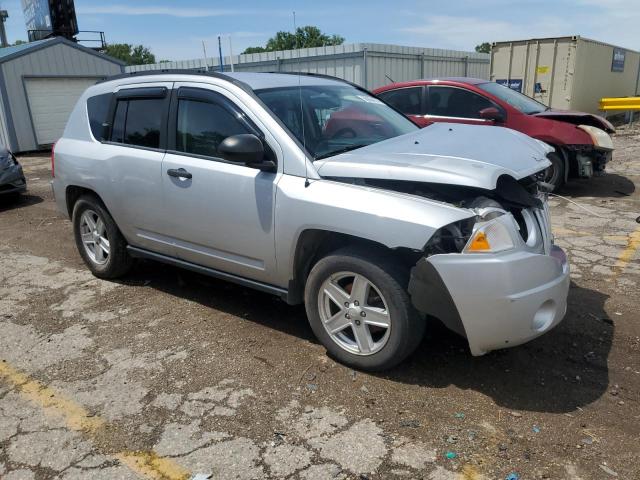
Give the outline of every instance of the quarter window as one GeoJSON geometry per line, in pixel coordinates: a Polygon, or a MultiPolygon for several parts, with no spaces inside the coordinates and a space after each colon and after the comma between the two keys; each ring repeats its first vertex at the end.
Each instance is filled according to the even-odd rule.
{"type": "Polygon", "coordinates": [[[87,108],[90,126],[93,135],[96,140],[101,141],[105,140],[105,128],[113,93],[107,93],[88,98],[87,103],[87,108]]]}
{"type": "Polygon", "coordinates": [[[228,109],[217,103],[186,99],[179,99],[176,141],[176,151],[212,157],[218,157],[218,146],[227,137],[240,134],[254,133],[228,109]]]}
{"type": "Polygon", "coordinates": [[[116,108],[111,136],[111,140],[115,142],[151,148],[160,148],[160,132],[163,118],[165,114],[165,100],[158,98],[143,98],[141,99],[128,99],[118,101],[116,108]]]}
{"type": "Polygon", "coordinates": [[[481,117],[479,112],[485,108],[496,107],[491,101],[475,93],[461,88],[441,86],[430,86],[428,89],[427,114],[431,115],[451,117],[480,119],[481,117]]]}
{"type": "Polygon", "coordinates": [[[421,104],[423,87],[410,87],[384,92],[378,95],[379,97],[404,114],[409,115],[413,114],[416,115],[422,114],[422,108],[421,104]]]}

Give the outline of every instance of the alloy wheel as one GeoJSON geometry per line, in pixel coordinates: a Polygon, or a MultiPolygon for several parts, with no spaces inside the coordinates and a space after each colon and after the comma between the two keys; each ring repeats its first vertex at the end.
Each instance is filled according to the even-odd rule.
{"type": "Polygon", "coordinates": [[[86,252],[90,259],[95,263],[101,265],[105,264],[108,260],[110,252],[110,244],[107,235],[105,223],[102,219],[95,211],[88,209],[83,212],[80,219],[80,233],[82,242],[86,252]]]}
{"type": "Polygon", "coordinates": [[[371,355],[381,350],[387,343],[391,329],[391,317],[387,302],[377,287],[363,275],[351,272],[338,272],[326,279],[321,286],[318,297],[318,309],[323,326],[333,341],[348,352],[359,355],[371,355]]]}

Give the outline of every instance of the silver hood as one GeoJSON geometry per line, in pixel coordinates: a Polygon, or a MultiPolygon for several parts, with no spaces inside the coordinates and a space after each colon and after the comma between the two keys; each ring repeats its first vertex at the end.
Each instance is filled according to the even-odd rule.
{"type": "Polygon", "coordinates": [[[551,164],[545,155],[553,151],[552,147],[519,132],[507,128],[447,123],[435,123],[423,129],[315,162],[319,174],[324,177],[372,178],[380,179],[399,180],[467,186],[493,190],[496,186],[497,179],[504,174],[510,175],[517,180],[541,171],[551,164]]]}

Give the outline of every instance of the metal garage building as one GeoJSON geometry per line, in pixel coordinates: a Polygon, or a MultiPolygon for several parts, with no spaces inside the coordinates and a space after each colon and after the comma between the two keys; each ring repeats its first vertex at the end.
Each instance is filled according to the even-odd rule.
{"type": "MultiPolygon", "coordinates": [[[[392,82],[391,79],[396,82],[432,77],[465,76],[489,79],[489,55],[483,53],[371,43],[356,43],[331,46],[249,54],[233,55],[234,71],[269,72],[292,72],[296,71],[325,74],[338,77],[355,83],[368,89],[373,89],[392,82]]],[[[206,58],[126,67],[127,72],[167,69],[208,69],[214,71],[219,70],[219,58],[206,58]]],[[[232,57],[226,56],[224,60],[224,71],[230,71],[232,57]]]]}
{"type": "Polygon", "coordinates": [[[108,76],[123,72],[124,63],[63,38],[58,37],[0,49],[0,141],[14,152],[21,152],[41,149],[54,143],[61,135],[69,115],[77,99],[87,87],[108,76]]]}

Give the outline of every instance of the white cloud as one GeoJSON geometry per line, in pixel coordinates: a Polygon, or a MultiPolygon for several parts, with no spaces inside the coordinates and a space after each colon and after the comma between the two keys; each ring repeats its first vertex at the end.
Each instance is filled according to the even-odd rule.
{"type": "Polygon", "coordinates": [[[413,23],[397,31],[406,36],[405,43],[469,50],[479,43],[485,42],[578,35],[640,51],[640,38],[637,32],[640,21],[640,1],[618,0],[573,0],[569,5],[559,2],[555,7],[548,5],[533,12],[529,8],[515,9],[509,13],[510,18],[497,20],[483,13],[481,17],[444,15],[424,16],[421,24],[413,23]]]}
{"type": "Polygon", "coordinates": [[[465,17],[442,15],[428,16],[422,24],[401,28],[402,33],[409,34],[421,43],[426,43],[443,48],[450,48],[467,50],[482,42],[523,39],[534,37],[544,37],[568,35],[574,34],[563,19],[552,17],[540,17],[525,23],[520,23],[497,20],[489,20],[485,18],[465,17]]]}

